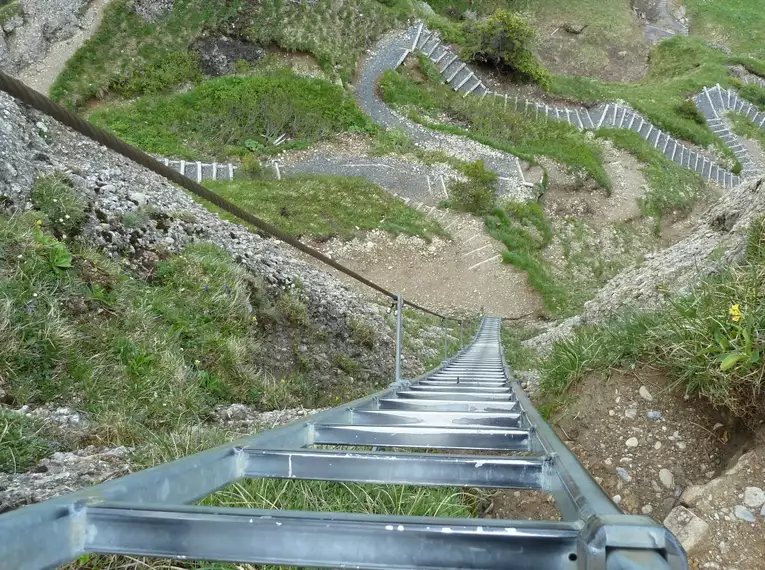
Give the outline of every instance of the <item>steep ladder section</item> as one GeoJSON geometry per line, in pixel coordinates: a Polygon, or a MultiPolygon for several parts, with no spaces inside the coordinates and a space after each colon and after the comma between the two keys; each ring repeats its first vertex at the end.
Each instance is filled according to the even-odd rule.
{"type": "MultiPolygon", "coordinates": [[[[639,569],[687,569],[686,555],[672,534],[649,518],[622,514],[542,419],[508,371],[500,343],[500,319],[486,317],[472,343],[435,370],[414,381],[398,380],[385,392],[316,415],[305,420],[41,504],[23,508],[0,517],[0,551],[7,568],[34,569],[55,566],[88,552],[310,567],[422,569],[639,569]],[[192,505],[207,494],[243,478],[308,479],[351,482],[535,490],[551,492],[562,515],[562,522],[518,520],[463,519],[210,507],[192,505]],[[473,454],[453,454],[469,449],[473,454]]],[[[401,347],[402,298],[398,297],[397,338],[401,347]]]]}

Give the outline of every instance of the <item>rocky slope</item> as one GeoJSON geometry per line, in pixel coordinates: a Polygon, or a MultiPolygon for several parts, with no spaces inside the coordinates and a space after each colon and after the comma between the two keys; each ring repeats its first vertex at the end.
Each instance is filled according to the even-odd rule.
{"type": "Polygon", "coordinates": [[[765,213],[765,186],[761,177],[736,186],[706,211],[690,235],[676,244],[658,253],[648,256],[643,264],[623,271],[606,284],[594,299],[587,303],[583,313],[559,323],[537,336],[524,342],[525,346],[547,353],[555,340],[567,336],[576,325],[601,321],[629,307],[640,308],[654,308],[660,305],[667,293],[683,295],[702,279],[743,256],[747,240],[747,229],[753,219],[765,213]]]}

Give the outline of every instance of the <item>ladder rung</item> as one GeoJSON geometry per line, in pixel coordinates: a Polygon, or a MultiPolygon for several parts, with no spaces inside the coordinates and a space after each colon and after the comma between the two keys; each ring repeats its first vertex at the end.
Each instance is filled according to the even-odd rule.
{"type": "Polygon", "coordinates": [[[422,392],[402,390],[396,393],[399,398],[414,399],[454,400],[477,401],[508,401],[512,399],[512,394],[503,393],[503,394],[466,392],[448,391],[450,392],[422,392]]]}
{"type": "Polygon", "coordinates": [[[510,392],[510,388],[501,386],[497,387],[485,386],[464,386],[455,382],[450,384],[440,386],[438,385],[425,385],[415,384],[409,387],[409,389],[414,391],[437,392],[447,392],[457,390],[471,392],[477,394],[506,394],[510,392]]]}
{"type": "MultiPolygon", "coordinates": [[[[489,381],[465,380],[460,379],[459,386],[473,386],[480,387],[478,386],[492,387],[503,387],[509,385],[503,381],[499,382],[489,381]]],[[[415,385],[428,386],[453,386],[457,385],[455,380],[426,379],[420,381],[415,385]]]]}
{"type": "Polygon", "coordinates": [[[492,457],[437,454],[362,452],[326,450],[274,450],[244,449],[249,455],[244,477],[257,478],[289,478],[315,480],[348,481],[367,483],[408,484],[414,485],[528,489],[544,489],[543,471],[545,460],[538,457],[492,457]]]}
{"type": "Polygon", "coordinates": [[[83,533],[84,552],[104,552],[165,558],[215,560],[281,566],[392,569],[431,568],[452,569],[467,568],[506,569],[510,560],[514,570],[533,570],[572,567],[569,556],[576,556],[579,531],[573,523],[527,521],[444,519],[428,517],[376,516],[343,513],[284,511],[192,506],[165,507],[117,503],[87,507],[87,533],[83,533]]]}
{"type": "Polygon", "coordinates": [[[499,428],[425,427],[402,425],[378,426],[365,426],[321,424],[314,426],[314,445],[343,445],[417,448],[514,450],[529,451],[529,434],[528,430],[499,428]]]}
{"type": "Polygon", "coordinates": [[[517,401],[499,401],[485,402],[446,400],[406,400],[398,398],[384,398],[379,400],[379,409],[411,410],[417,410],[479,412],[500,412],[516,410],[518,405],[517,401]]]}
{"type": "Polygon", "coordinates": [[[447,412],[427,410],[423,411],[399,410],[354,410],[352,417],[352,424],[359,425],[402,424],[429,426],[444,426],[452,424],[464,427],[477,426],[510,427],[519,427],[521,414],[514,412],[507,413],[491,412],[447,412]]]}

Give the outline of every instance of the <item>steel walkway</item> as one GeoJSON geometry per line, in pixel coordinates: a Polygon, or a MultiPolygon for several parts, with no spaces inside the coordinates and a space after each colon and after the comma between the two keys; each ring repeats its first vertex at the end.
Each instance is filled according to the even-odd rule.
{"type": "Polygon", "coordinates": [[[433,372],[411,382],[398,380],[386,391],[287,426],[46,502],[0,516],[0,569],[30,569],[56,566],[85,553],[107,553],[313,567],[428,569],[687,569],[686,555],[672,534],[648,517],[623,515],[541,418],[506,368],[499,335],[500,319],[485,318],[473,342],[433,372]],[[541,490],[551,492],[561,513],[562,522],[416,517],[188,506],[216,490],[247,477],[307,479],[375,483],[541,490]],[[475,454],[452,454],[451,450],[472,450],[475,454]],[[427,453],[405,452],[406,448],[431,451],[427,453]]]}

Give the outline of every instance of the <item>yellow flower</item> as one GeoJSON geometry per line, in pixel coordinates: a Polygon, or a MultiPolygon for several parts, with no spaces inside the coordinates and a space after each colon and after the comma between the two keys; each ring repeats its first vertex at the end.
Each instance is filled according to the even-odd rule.
{"type": "Polygon", "coordinates": [[[194,360],[194,364],[197,366],[201,365],[200,364],[200,360],[196,359],[198,360],[194,360]]]}
{"type": "Polygon", "coordinates": [[[731,319],[735,322],[739,322],[742,318],[743,313],[742,312],[739,304],[735,304],[730,307],[729,312],[731,319]]]}
{"type": "Polygon", "coordinates": [[[38,228],[39,227],[42,225],[42,221],[38,219],[39,220],[36,220],[35,224],[38,228]]]}

